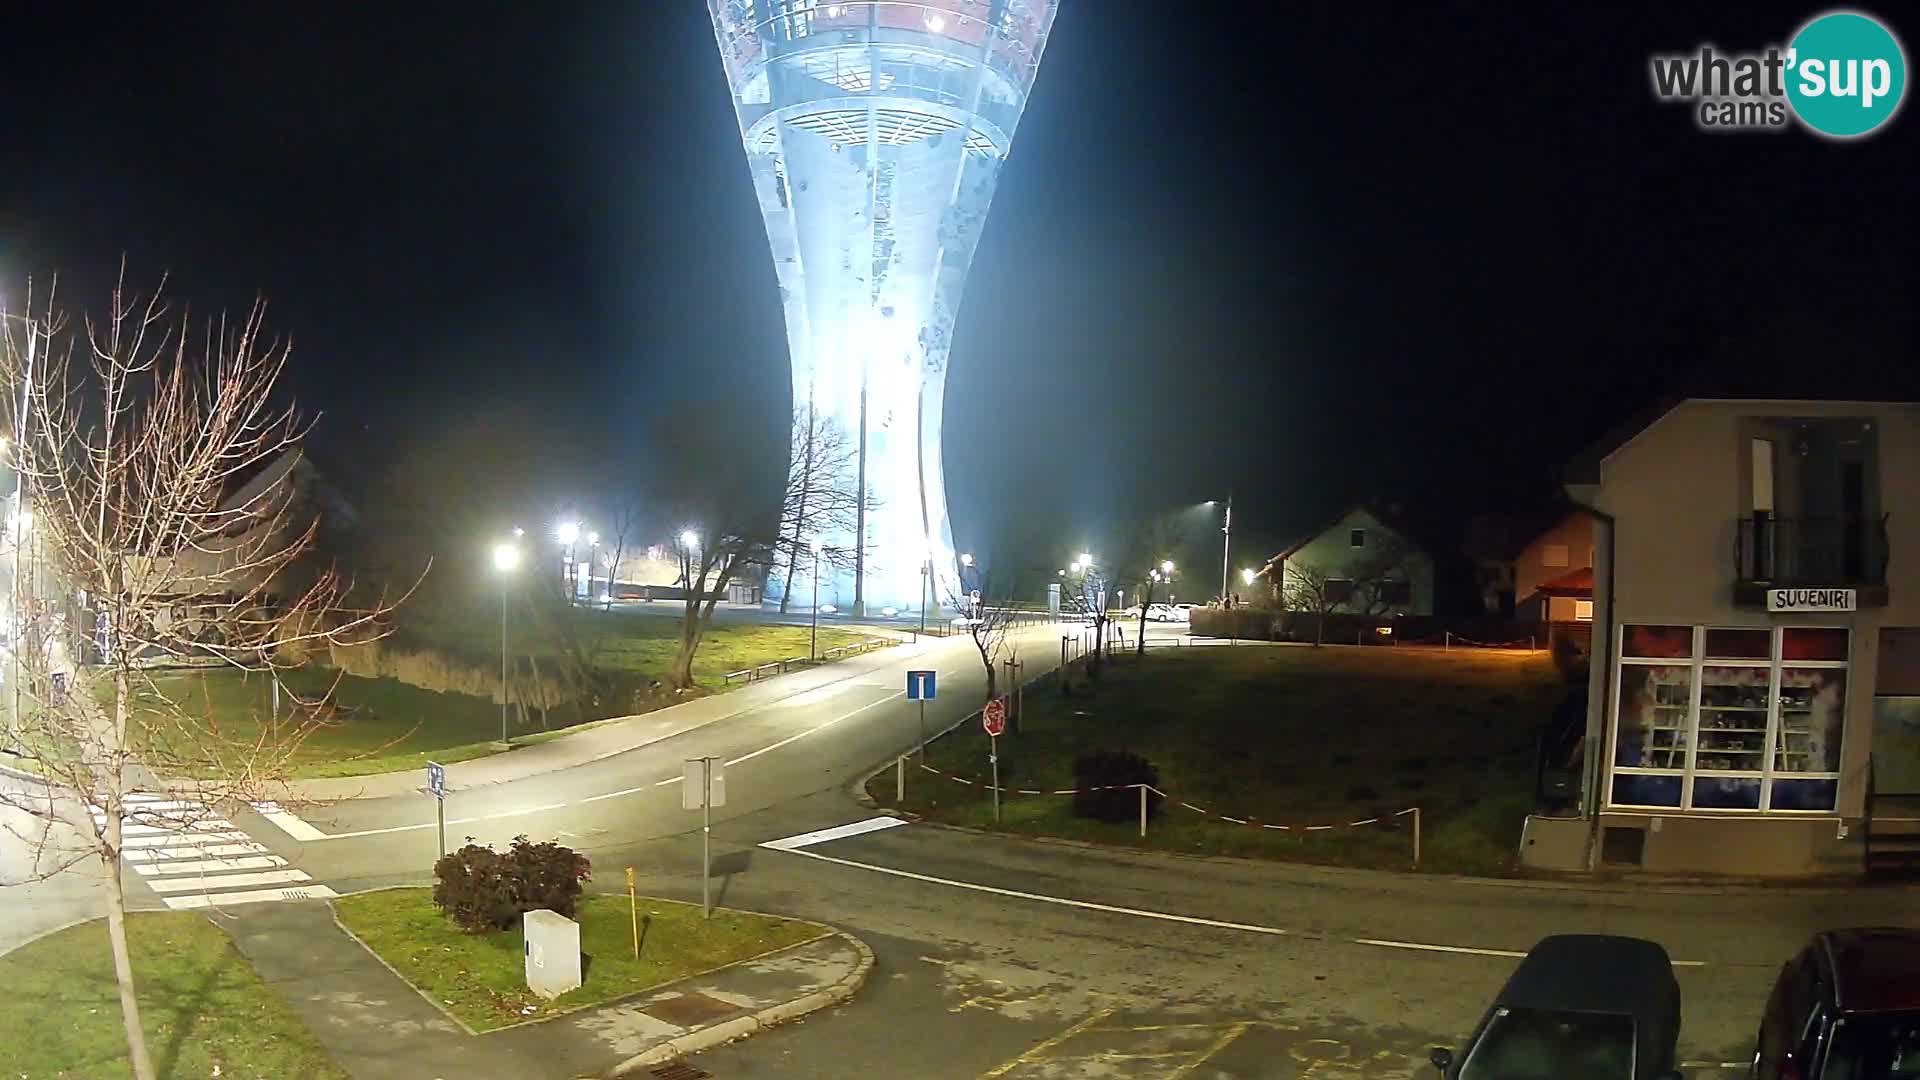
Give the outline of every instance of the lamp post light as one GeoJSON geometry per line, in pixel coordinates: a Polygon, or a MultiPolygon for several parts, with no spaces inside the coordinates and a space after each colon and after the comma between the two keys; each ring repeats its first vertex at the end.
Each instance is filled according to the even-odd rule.
{"type": "Polygon", "coordinates": [[[822,541],[816,537],[811,546],[813,557],[812,589],[813,593],[812,614],[812,627],[810,641],[810,659],[817,660],[819,655],[817,644],[819,605],[818,601],[819,583],[819,561],[825,547],[822,541]]]}
{"type": "MultiPolygon", "coordinates": [[[[587,602],[590,606],[592,600],[593,574],[598,564],[597,552],[600,545],[600,535],[596,532],[589,532],[587,537],[590,547],[590,555],[588,563],[587,586],[587,602]]],[[[611,589],[611,575],[608,588],[611,589]]]]}
{"type": "Polygon", "coordinates": [[[493,564],[496,571],[501,574],[501,743],[509,744],[508,719],[508,582],[511,574],[518,566],[520,559],[520,550],[515,544],[503,542],[493,548],[493,564]]]}
{"type": "Polygon", "coordinates": [[[566,592],[569,605],[573,604],[573,597],[575,590],[575,548],[580,536],[580,527],[578,521],[566,520],[555,525],[554,535],[565,552],[563,566],[563,588],[566,592]]]}

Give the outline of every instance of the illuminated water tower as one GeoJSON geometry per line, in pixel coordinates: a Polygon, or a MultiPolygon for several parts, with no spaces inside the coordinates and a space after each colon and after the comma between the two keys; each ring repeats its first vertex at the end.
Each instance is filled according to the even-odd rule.
{"type": "Polygon", "coordinates": [[[795,408],[812,408],[858,438],[860,471],[870,502],[855,536],[827,537],[827,544],[861,552],[859,572],[828,585],[840,606],[917,608],[929,564],[935,602],[958,593],[940,458],[944,381],[952,329],[970,263],[1055,15],[1058,0],[708,0],[777,270],[788,330],[795,408]]]}

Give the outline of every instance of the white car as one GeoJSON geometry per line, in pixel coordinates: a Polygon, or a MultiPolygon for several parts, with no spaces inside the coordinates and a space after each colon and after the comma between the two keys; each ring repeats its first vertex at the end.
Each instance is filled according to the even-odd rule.
{"type": "Polygon", "coordinates": [[[1182,622],[1191,622],[1191,612],[1201,605],[1187,603],[1171,605],[1174,615],[1173,621],[1182,622]]]}
{"type": "Polygon", "coordinates": [[[1181,621],[1181,617],[1173,606],[1163,603],[1156,603],[1148,606],[1145,617],[1147,621],[1160,622],[1172,622],[1181,621]]]}

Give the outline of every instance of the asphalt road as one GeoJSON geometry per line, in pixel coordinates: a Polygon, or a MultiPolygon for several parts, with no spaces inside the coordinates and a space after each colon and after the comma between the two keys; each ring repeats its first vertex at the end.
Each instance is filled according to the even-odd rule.
{"type": "MultiPolygon", "coordinates": [[[[1432,1075],[1425,1051],[1467,1033],[1518,954],[1547,933],[1600,930],[1658,939],[1677,959],[1686,1008],[1681,1051],[1701,1078],[1747,1056],[1760,1005],[1777,965],[1815,929],[1833,925],[1913,922],[1915,893],[1902,890],[1666,889],[1483,882],[1136,853],[997,839],[934,826],[906,825],[786,851],[760,844],[873,816],[845,791],[864,772],[919,740],[918,708],[904,701],[904,669],[929,666],[940,672],[941,696],[927,709],[929,730],[957,721],[979,703],[983,678],[969,639],[954,639],[634,751],[558,773],[463,790],[454,766],[448,837],[502,843],[518,833],[562,839],[593,856],[602,887],[617,887],[622,865],[639,868],[644,892],[690,899],[699,897],[698,813],[681,809],[678,778],[684,758],[710,754],[727,759],[727,807],[715,812],[715,885],[719,903],[822,920],[851,930],[873,945],[879,962],[867,988],[847,1007],[700,1057],[715,1077],[1239,1077],[1394,1078],[1432,1075]]],[[[296,867],[340,892],[423,879],[437,850],[431,799],[415,794],[349,802],[303,816],[328,838],[298,840],[284,827],[242,810],[233,822],[296,867]]],[[[1034,674],[1058,655],[1058,629],[1046,626],[1021,639],[1034,674]]]]}

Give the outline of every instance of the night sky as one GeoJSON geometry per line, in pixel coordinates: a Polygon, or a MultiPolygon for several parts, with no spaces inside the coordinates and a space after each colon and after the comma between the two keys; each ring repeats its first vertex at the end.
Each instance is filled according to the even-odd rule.
{"type": "MultiPolygon", "coordinates": [[[[1648,53],[1778,43],[1817,8],[1743,3],[1696,8],[1379,6],[1065,0],[964,297],[949,373],[946,452],[958,545],[988,550],[1015,535],[1096,544],[1111,521],[1237,491],[1237,535],[1274,547],[1354,498],[1397,498],[1460,509],[1525,501],[1551,489],[1552,468],[1723,338],[1751,334],[1786,316],[1891,356],[1914,358],[1916,124],[1911,107],[1877,138],[1837,145],[1800,133],[1707,136],[1648,92],[1648,53]]],[[[58,269],[70,303],[96,303],[123,251],[142,284],[169,270],[174,294],[204,311],[267,294],[274,326],[297,341],[293,391],[322,418],[315,446],[334,469],[372,476],[422,445],[461,445],[463,467],[498,477],[503,501],[549,505],[617,483],[664,494],[708,476],[776,474],[784,452],[788,365],[774,275],[704,5],[694,0],[544,5],[37,5],[9,15],[0,52],[0,284],[58,269]]]]}

